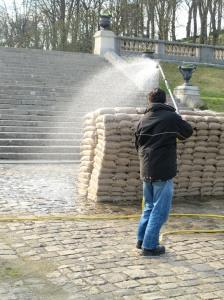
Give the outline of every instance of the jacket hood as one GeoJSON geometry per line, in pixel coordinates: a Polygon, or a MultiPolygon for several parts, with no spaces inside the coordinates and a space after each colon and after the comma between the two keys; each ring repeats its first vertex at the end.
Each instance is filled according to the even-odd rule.
{"type": "Polygon", "coordinates": [[[174,108],[171,106],[167,104],[159,103],[153,103],[146,109],[145,113],[149,112],[149,111],[153,112],[161,110],[163,110],[175,112],[175,108],[174,108]]]}

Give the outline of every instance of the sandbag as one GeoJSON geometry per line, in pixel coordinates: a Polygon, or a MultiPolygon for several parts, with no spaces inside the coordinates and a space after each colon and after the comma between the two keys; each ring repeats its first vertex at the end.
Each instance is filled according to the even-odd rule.
{"type": "MultiPolygon", "coordinates": [[[[104,199],[107,201],[123,201],[133,199],[141,199],[142,191],[142,182],[140,181],[139,166],[139,161],[134,142],[134,133],[135,127],[140,119],[141,115],[145,109],[141,108],[117,108],[115,109],[102,109],[95,112],[84,119],[83,139],[80,146],[81,156],[80,173],[78,177],[78,182],[80,193],[96,201],[104,199]]],[[[201,112],[195,111],[189,111],[185,114],[187,120],[191,123],[194,130],[193,136],[185,141],[177,142],[178,174],[174,180],[175,194],[179,196],[182,195],[212,195],[215,193],[224,193],[223,189],[224,161],[224,138],[223,129],[224,115],[208,111],[201,112]]]]}

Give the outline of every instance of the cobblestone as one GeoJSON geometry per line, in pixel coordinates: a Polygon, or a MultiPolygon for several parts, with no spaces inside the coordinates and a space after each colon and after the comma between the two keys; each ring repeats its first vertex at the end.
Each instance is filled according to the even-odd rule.
{"type": "MultiPolygon", "coordinates": [[[[223,299],[224,287],[224,262],[223,235],[219,234],[215,235],[168,235],[164,240],[167,250],[164,256],[157,258],[149,257],[145,258],[139,255],[139,251],[135,249],[137,220],[77,221],[53,221],[0,223],[0,300],[94,300],[125,299],[130,300],[175,299],[182,300],[195,299],[223,299]]],[[[0,217],[5,214],[22,215],[39,215],[51,213],[92,213],[135,213],[140,211],[140,204],[97,204],[81,201],[75,193],[75,178],[77,171],[72,165],[58,166],[54,165],[44,166],[3,165],[0,169],[1,186],[0,201],[0,217]]],[[[174,212],[200,212],[223,213],[223,205],[220,199],[207,199],[199,203],[190,200],[185,203],[183,199],[174,201],[174,212]]],[[[192,227],[202,228],[206,227],[223,228],[223,220],[218,220],[181,218],[181,219],[170,218],[165,230],[174,230],[192,227]]]]}

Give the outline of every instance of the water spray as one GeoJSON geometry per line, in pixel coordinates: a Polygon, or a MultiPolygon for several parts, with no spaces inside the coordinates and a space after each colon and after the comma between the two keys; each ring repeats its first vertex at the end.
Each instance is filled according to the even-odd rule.
{"type": "MultiPolygon", "coordinates": [[[[180,114],[179,110],[174,97],[171,90],[169,86],[169,84],[166,78],[162,68],[160,64],[158,63],[157,62],[156,68],[158,68],[160,72],[165,83],[166,87],[168,91],[174,106],[177,113],[178,114],[180,114]]],[[[148,58],[153,60],[153,56],[154,52],[152,51],[147,51],[142,53],[144,54],[142,55],[144,58],[148,58]]]]}
{"type": "Polygon", "coordinates": [[[169,86],[169,84],[166,78],[162,68],[160,64],[157,64],[157,68],[158,68],[162,76],[165,83],[167,89],[172,100],[174,106],[177,113],[178,114],[180,114],[179,110],[174,97],[171,90],[169,86]]]}

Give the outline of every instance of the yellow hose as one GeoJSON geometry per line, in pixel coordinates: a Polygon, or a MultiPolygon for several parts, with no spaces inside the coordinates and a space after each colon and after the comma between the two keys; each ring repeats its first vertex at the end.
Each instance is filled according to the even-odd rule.
{"type": "Polygon", "coordinates": [[[21,217],[9,215],[1,216],[0,214],[0,222],[15,222],[36,221],[86,221],[90,220],[91,221],[106,220],[110,220],[131,219],[136,219],[140,216],[138,214],[128,215],[77,215],[66,215],[62,214],[60,215],[54,215],[34,216],[21,216],[21,217]]]}
{"type": "MultiPolygon", "coordinates": [[[[20,217],[12,215],[0,215],[0,222],[15,222],[36,221],[86,221],[91,220],[89,221],[108,220],[112,220],[133,219],[138,219],[140,216],[140,214],[124,215],[105,215],[101,214],[91,215],[70,215],[60,214],[58,215],[46,215],[22,216],[20,217]]],[[[207,218],[224,218],[224,214],[209,214],[211,213],[206,214],[178,213],[172,213],[171,212],[170,217],[186,217],[207,218]]]]}
{"type": "MultiPolygon", "coordinates": [[[[34,216],[21,216],[21,217],[10,215],[0,215],[0,222],[26,222],[28,221],[32,222],[41,221],[87,221],[110,220],[134,219],[137,219],[141,216],[139,214],[125,215],[86,215],[66,215],[62,214],[60,215],[56,215],[34,216]]],[[[166,235],[181,234],[193,234],[198,233],[219,234],[224,234],[224,229],[199,229],[185,230],[179,229],[181,230],[169,231],[162,233],[160,237],[160,242],[166,235]]],[[[213,218],[224,219],[224,214],[212,214],[210,213],[206,214],[178,213],[172,213],[169,217],[180,217],[213,218]]]]}

